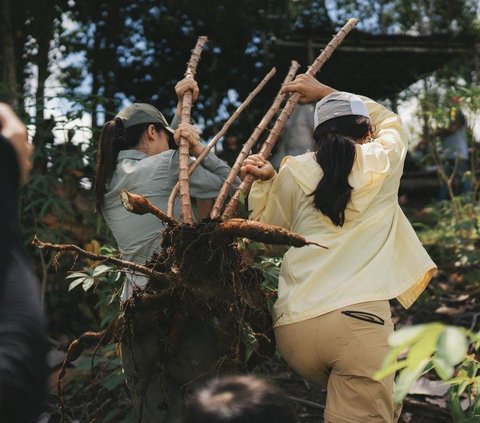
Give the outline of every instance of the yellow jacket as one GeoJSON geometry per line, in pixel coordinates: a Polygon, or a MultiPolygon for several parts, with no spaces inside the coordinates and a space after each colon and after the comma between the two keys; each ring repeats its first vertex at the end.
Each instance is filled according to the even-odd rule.
{"type": "Polygon", "coordinates": [[[285,158],[278,174],[268,181],[255,181],[248,199],[252,219],[280,226],[303,235],[309,240],[328,246],[328,250],[313,246],[289,249],[285,255],[280,272],[277,300],[274,307],[275,327],[316,317],[342,307],[362,302],[395,298],[406,308],[412,305],[428,284],[436,267],[418,239],[412,227],[398,204],[398,190],[407,148],[407,138],[399,117],[381,105],[365,97],[361,97],[367,107],[375,128],[372,142],[356,146],[356,158],[348,181],[353,188],[351,200],[347,207],[343,227],[334,226],[330,219],[314,208],[311,195],[322,176],[322,171],[315,159],[314,152],[285,158]]]}

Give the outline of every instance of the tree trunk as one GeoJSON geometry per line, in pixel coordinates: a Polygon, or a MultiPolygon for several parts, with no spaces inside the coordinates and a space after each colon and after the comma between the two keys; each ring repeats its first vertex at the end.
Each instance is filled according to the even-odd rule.
{"type": "Polygon", "coordinates": [[[4,101],[8,103],[14,108],[18,108],[18,84],[16,76],[16,58],[13,33],[13,28],[11,8],[11,0],[0,0],[0,39],[2,40],[1,51],[2,64],[1,81],[1,90],[0,94],[4,101]]]}
{"type": "Polygon", "coordinates": [[[50,44],[53,30],[54,20],[53,14],[48,13],[49,21],[45,23],[43,31],[39,31],[36,36],[38,47],[38,52],[36,58],[36,62],[38,70],[37,83],[37,88],[35,97],[36,105],[36,118],[35,122],[36,126],[36,132],[33,141],[33,145],[39,145],[44,137],[47,137],[52,134],[45,133],[45,131],[51,131],[49,125],[44,125],[45,92],[45,82],[49,75],[49,60],[50,44]]]}

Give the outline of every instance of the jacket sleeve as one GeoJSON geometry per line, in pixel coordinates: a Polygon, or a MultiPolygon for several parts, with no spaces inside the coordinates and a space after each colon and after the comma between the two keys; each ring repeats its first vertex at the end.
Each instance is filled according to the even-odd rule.
{"type": "MultiPolygon", "coordinates": [[[[231,169],[225,162],[217,157],[213,152],[209,152],[202,162],[202,164],[194,171],[190,177],[190,195],[195,198],[200,199],[204,199],[215,198],[228,175],[231,169]]],[[[240,179],[237,177],[230,190],[231,195],[240,183],[240,179]]]]}
{"type": "Polygon", "coordinates": [[[401,120],[397,115],[380,104],[366,97],[360,96],[366,106],[373,124],[374,125],[373,142],[361,145],[361,150],[363,165],[373,171],[386,172],[399,164],[403,164],[406,154],[408,146],[408,139],[401,120]]]}
{"type": "Polygon", "coordinates": [[[274,225],[280,226],[291,231],[294,221],[295,199],[296,193],[300,190],[292,175],[288,165],[284,165],[274,177],[267,181],[256,181],[252,186],[248,199],[249,208],[251,211],[250,218],[262,222],[274,225]]]}

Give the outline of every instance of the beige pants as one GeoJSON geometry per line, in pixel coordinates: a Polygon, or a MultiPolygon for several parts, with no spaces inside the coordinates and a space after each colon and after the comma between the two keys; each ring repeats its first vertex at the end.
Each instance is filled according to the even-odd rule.
{"type": "Polygon", "coordinates": [[[327,423],[366,423],[383,422],[390,423],[398,421],[402,405],[395,406],[393,402],[394,376],[392,375],[380,381],[373,380],[373,375],[381,366],[383,359],[389,351],[388,338],[393,331],[389,301],[374,301],[352,305],[308,320],[282,326],[275,328],[276,341],[279,351],[292,368],[304,377],[327,388],[327,400],[324,418],[327,423]]]}

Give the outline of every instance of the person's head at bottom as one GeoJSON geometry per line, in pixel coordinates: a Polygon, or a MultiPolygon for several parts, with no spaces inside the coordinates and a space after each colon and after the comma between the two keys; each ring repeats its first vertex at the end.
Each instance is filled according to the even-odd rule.
{"type": "Polygon", "coordinates": [[[204,387],[196,391],[187,401],[184,423],[286,423],[293,423],[297,420],[289,401],[281,391],[276,387],[261,379],[249,376],[231,376],[212,380],[204,387]]]}

